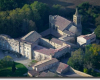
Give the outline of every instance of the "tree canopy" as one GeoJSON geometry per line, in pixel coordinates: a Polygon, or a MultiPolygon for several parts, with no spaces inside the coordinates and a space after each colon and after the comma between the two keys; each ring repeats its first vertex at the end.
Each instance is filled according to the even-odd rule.
{"type": "Polygon", "coordinates": [[[70,58],[69,59],[68,64],[72,67],[76,69],[82,71],[86,71],[84,72],[88,71],[86,69],[90,70],[90,69],[94,68],[95,69],[100,69],[100,45],[94,44],[91,45],[87,45],[85,48],[85,49],[84,53],[82,49],[79,49],[74,52],[72,52],[72,54],[70,58]]]}
{"type": "Polygon", "coordinates": [[[0,11],[2,11],[11,10],[17,8],[21,8],[26,2],[27,4],[27,0],[0,0],[0,11]]]}
{"type": "Polygon", "coordinates": [[[98,25],[94,32],[95,32],[96,35],[99,40],[100,38],[100,25],[98,25]]]}
{"type": "Polygon", "coordinates": [[[9,35],[14,38],[17,38],[22,36],[33,30],[38,30],[36,31],[41,32],[45,28],[47,27],[43,27],[49,22],[48,19],[49,21],[48,16],[49,16],[48,11],[49,10],[47,5],[44,3],[40,3],[42,2],[35,1],[34,3],[30,4],[31,5],[25,4],[22,8],[18,8],[8,11],[1,11],[0,14],[0,34],[5,34],[9,35]]]}
{"type": "Polygon", "coordinates": [[[100,24],[99,20],[100,12],[100,7],[92,5],[87,2],[85,2],[83,3],[78,5],[79,12],[82,16],[82,22],[83,34],[87,34],[92,32],[88,29],[93,28],[97,28],[98,24],[100,24]]]}

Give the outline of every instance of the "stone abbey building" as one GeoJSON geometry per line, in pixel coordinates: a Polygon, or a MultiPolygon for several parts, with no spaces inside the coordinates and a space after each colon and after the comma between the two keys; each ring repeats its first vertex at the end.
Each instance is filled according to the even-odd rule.
{"type": "Polygon", "coordinates": [[[0,47],[3,49],[13,51],[18,53],[30,59],[34,59],[39,61],[47,59],[50,59],[51,57],[56,58],[58,58],[62,56],[71,51],[71,48],[76,47],[78,46],[72,43],[76,42],[75,41],[75,36],[80,36],[82,32],[81,20],[81,16],[79,14],[77,8],[76,11],[75,15],[73,15],[73,22],[70,21],[58,15],[52,16],[51,14],[49,17],[49,22],[50,26],[48,30],[45,31],[40,34],[35,31],[32,31],[30,32],[26,35],[20,39],[13,39],[9,36],[5,35],[4,34],[0,35],[0,47]],[[50,40],[43,38],[45,36],[49,34],[51,34],[58,37],[59,38],[53,38],[50,40]]]}

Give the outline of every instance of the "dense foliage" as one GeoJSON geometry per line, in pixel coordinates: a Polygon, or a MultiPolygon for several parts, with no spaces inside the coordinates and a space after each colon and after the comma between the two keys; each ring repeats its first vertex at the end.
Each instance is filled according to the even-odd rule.
{"type": "Polygon", "coordinates": [[[12,72],[14,73],[16,69],[14,60],[12,66],[12,72]]]}
{"type": "Polygon", "coordinates": [[[94,32],[96,33],[94,34],[96,34],[98,39],[100,39],[100,25],[98,25],[94,32]]]}
{"type": "Polygon", "coordinates": [[[23,77],[25,76],[23,74],[27,73],[28,70],[27,69],[23,64],[17,63],[13,61],[12,57],[9,56],[5,56],[4,58],[0,60],[0,77],[23,77]],[[16,68],[17,68],[17,69],[16,70],[16,68]]]}
{"type": "Polygon", "coordinates": [[[64,7],[63,7],[59,5],[53,5],[51,9],[47,4],[36,1],[33,2],[35,3],[33,3],[29,5],[30,4],[25,4],[22,8],[18,8],[8,11],[1,11],[0,14],[0,34],[5,34],[9,35],[14,38],[22,37],[23,36],[29,32],[33,30],[37,30],[35,31],[40,32],[46,30],[48,27],[49,29],[49,17],[50,13],[51,15],[55,14],[63,16],[65,16],[64,10],[65,11],[64,7]],[[63,14],[62,12],[63,10],[63,14]]]}
{"type": "MultiPolygon", "coordinates": [[[[82,26],[83,30],[83,34],[87,34],[87,33],[91,32],[90,29],[91,28],[95,28],[93,29],[97,28],[98,25],[100,25],[100,7],[98,6],[94,6],[88,3],[89,2],[85,2],[79,5],[78,6],[79,12],[82,16],[82,24],[83,28],[82,26]]],[[[100,34],[100,33],[99,32],[99,34],[100,34]]]]}
{"type": "Polygon", "coordinates": [[[12,10],[13,9],[22,7],[27,1],[28,0],[0,0],[0,11],[12,10]]]}
{"type": "MultiPolygon", "coordinates": [[[[2,11],[0,13],[0,34],[5,34],[9,35],[14,38],[22,37],[23,36],[29,32],[33,30],[36,30],[37,32],[41,32],[47,29],[48,27],[49,29],[49,15],[59,15],[69,19],[72,20],[73,14],[76,12],[68,13],[68,9],[67,11],[66,8],[62,6],[57,4],[58,5],[54,5],[51,7],[50,8],[47,4],[36,1],[33,2],[35,3],[29,4],[31,5],[23,3],[23,1],[23,0],[19,3],[22,3],[23,7],[22,8],[18,8],[8,11],[7,12],[8,9],[5,10],[7,11],[2,11]]],[[[100,8],[96,6],[94,6],[90,4],[87,2],[81,4],[77,7],[79,8],[79,12],[82,16],[82,20],[83,34],[91,33],[90,29],[88,28],[96,28],[100,23],[99,16],[100,18],[100,8]]],[[[5,2],[9,2],[11,1],[15,3],[16,3],[20,0],[7,0],[9,1],[4,0],[5,2]]],[[[96,29],[96,34],[100,34],[97,30],[96,29]]],[[[22,5],[20,4],[18,4],[20,5],[22,5]]]]}
{"type": "Polygon", "coordinates": [[[13,61],[12,63],[13,59],[9,56],[8,56],[4,57],[4,58],[0,60],[0,68],[6,68],[12,66],[13,61]]]}
{"type": "Polygon", "coordinates": [[[48,19],[48,6],[46,4],[42,3],[36,1],[35,3],[34,1],[34,3],[30,5],[26,4],[20,9],[21,8],[16,8],[15,10],[7,11],[2,11],[0,14],[0,34],[6,34],[11,36],[12,37],[17,38],[22,36],[33,30],[37,30],[36,29],[39,31],[43,30],[43,27],[46,27],[42,24],[46,24],[48,20],[47,17],[48,19]]]}
{"type": "Polygon", "coordinates": [[[74,52],[72,52],[71,57],[69,59],[68,64],[72,67],[78,70],[83,71],[86,73],[92,74],[91,73],[91,71],[94,69],[100,69],[100,45],[92,44],[93,45],[89,45],[85,47],[85,51],[82,50],[84,49],[79,49],[74,52]]]}

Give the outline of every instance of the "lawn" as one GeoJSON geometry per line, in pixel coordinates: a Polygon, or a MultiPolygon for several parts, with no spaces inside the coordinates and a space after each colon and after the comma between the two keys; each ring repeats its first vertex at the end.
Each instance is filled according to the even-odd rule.
{"type": "Polygon", "coordinates": [[[33,60],[32,61],[33,63],[37,63],[39,61],[33,60]]]}
{"type": "Polygon", "coordinates": [[[16,73],[12,73],[12,67],[11,67],[0,69],[0,77],[25,77],[23,74],[27,73],[28,69],[22,64],[18,63],[15,63],[16,68],[17,68],[15,72],[16,73]]]}

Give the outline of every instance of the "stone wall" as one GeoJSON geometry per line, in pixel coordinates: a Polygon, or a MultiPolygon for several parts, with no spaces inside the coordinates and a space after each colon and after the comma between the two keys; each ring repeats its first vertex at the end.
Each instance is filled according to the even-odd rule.
{"type": "Polygon", "coordinates": [[[59,51],[55,53],[54,57],[56,58],[60,58],[60,57],[65,55],[66,53],[70,53],[70,47],[65,46],[67,47],[60,49],[59,50],[59,51]]]}
{"type": "Polygon", "coordinates": [[[19,41],[8,37],[2,36],[0,34],[0,47],[1,49],[8,50],[20,53],[22,55],[30,59],[32,59],[30,55],[31,55],[31,51],[32,47],[31,49],[31,44],[29,44],[22,42],[19,41]]]}
{"type": "Polygon", "coordinates": [[[38,61],[49,59],[50,59],[50,56],[48,55],[46,55],[42,53],[35,51],[34,50],[32,56],[34,57],[32,58],[38,61]]]}
{"type": "Polygon", "coordinates": [[[19,53],[19,41],[17,40],[15,40],[11,38],[0,35],[0,45],[1,49],[7,50],[14,51],[19,53]]]}

